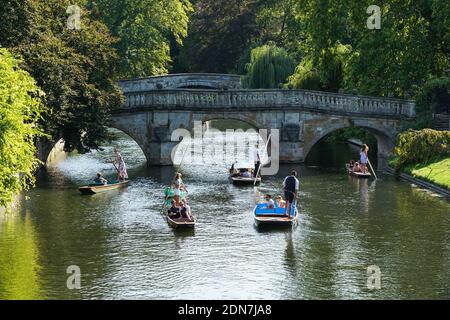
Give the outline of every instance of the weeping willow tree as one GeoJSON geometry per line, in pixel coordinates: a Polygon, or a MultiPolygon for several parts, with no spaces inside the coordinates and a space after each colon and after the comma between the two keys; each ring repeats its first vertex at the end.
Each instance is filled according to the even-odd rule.
{"type": "Polygon", "coordinates": [[[285,49],[276,46],[272,44],[268,44],[256,48],[251,51],[251,57],[249,62],[246,67],[247,73],[243,78],[243,84],[245,88],[263,89],[276,88],[285,83],[288,77],[292,75],[295,69],[295,62],[289,55],[285,49]]]}

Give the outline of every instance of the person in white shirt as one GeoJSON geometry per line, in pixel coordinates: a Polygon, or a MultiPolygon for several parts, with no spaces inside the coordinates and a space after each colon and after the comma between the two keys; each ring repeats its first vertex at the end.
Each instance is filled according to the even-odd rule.
{"type": "Polygon", "coordinates": [[[361,172],[366,173],[368,172],[367,166],[368,162],[368,153],[369,149],[368,145],[364,144],[361,150],[360,155],[360,160],[361,172]]]}
{"type": "Polygon", "coordinates": [[[292,212],[292,206],[294,202],[294,201],[297,197],[299,189],[299,181],[297,178],[297,173],[294,169],[289,177],[288,175],[284,180],[282,186],[283,186],[284,194],[286,200],[285,215],[291,216],[292,212]]]}
{"type": "Polygon", "coordinates": [[[265,208],[270,209],[274,209],[275,207],[275,203],[271,196],[272,195],[267,194],[266,196],[265,194],[266,205],[268,206],[265,208]]]}
{"type": "Polygon", "coordinates": [[[258,148],[260,147],[257,145],[255,145],[254,158],[255,169],[254,170],[254,178],[256,178],[259,173],[259,169],[261,165],[261,159],[260,154],[258,148]]]}

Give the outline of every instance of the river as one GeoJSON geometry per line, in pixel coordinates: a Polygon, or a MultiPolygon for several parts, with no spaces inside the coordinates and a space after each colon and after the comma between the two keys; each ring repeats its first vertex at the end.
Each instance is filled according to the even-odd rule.
{"type": "Polygon", "coordinates": [[[187,161],[179,167],[189,188],[191,205],[198,222],[195,231],[177,232],[171,229],[160,213],[163,200],[162,190],[172,179],[175,168],[147,168],[143,154],[137,145],[122,133],[103,151],[82,155],[74,153],[53,162],[39,177],[37,187],[29,192],[14,211],[0,216],[0,299],[448,299],[450,295],[450,243],[449,238],[450,202],[389,176],[380,176],[378,180],[357,180],[347,176],[341,165],[356,152],[350,145],[322,143],[314,151],[306,165],[281,166],[278,175],[263,180],[260,192],[276,194],[276,188],[291,169],[298,169],[301,177],[301,215],[297,227],[286,230],[258,230],[253,223],[252,210],[255,204],[255,188],[230,186],[227,179],[228,163],[189,165],[187,161]],[[96,172],[101,170],[109,177],[114,177],[114,170],[109,163],[114,146],[119,147],[128,164],[131,183],[127,189],[93,196],[80,196],[76,187],[92,179],[96,172]],[[66,284],[68,278],[67,267],[77,265],[81,271],[81,289],[69,290],[66,284]],[[378,266],[381,272],[380,289],[370,289],[367,285],[369,266],[378,266]]]}

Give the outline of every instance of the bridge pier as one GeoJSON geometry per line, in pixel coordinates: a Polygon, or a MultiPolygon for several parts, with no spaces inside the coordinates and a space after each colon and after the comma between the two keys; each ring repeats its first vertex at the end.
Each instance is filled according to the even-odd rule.
{"type": "Polygon", "coordinates": [[[178,142],[172,142],[152,142],[148,143],[148,151],[145,155],[147,160],[147,164],[150,166],[168,166],[173,165],[172,158],[172,152],[177,146],[178,142]]]}
{"type": "Polygon", "coordinates": [[[303,163],[305,159],[304,150],[303,144],[300,142],[294,142],[280,141],[279,152],[280,152],[279,159],[281,164],[299,163],[303,163]]]}

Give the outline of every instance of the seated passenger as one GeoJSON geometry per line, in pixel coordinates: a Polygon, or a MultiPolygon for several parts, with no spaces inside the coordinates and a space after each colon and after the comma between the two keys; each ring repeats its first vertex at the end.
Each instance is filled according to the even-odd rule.
{"type": "Polygon", "coordinates": [[[94,182],[97,184],[107,185],[108,183],[108,181],[103,177],[101,173],[97,173],[97,176],[95,180],[94,178],[94,182]]]}
{"type": "Polygon", "coordinates": [[[251,173],[247,171],[243,171],[245,172],[242,172],[242,177],[247,178],[251,178],[251,173]]]}
{"type": "Polygon", "coordinates": [[[274,209],[275,207],[275,203],[271,196],[267,194],[265,197],[267,207],[266,205],[267,210],[268,209],[274,209]]]}
{"type": "Polygon", "coordinates": [[[235,168],[233,163],[229,171],[229,172],[232,177],[235,177],[239,176],[239,171],[236,169],[235,168]]]}
{"type": "Polygon", "coordinates": [[[176,202],[173,200],[172,199],[171,206],[168,211],[169,218],[173,219],[177,219],[181,217],[180,208],[179,209],[176,205],[176,202]]]}
{"type": "Polygon", "coordinates": [[[354,160],[350,160],[348,167],[351,171],[353,171],[355,166],[355,161],[354,160]]]}
{"type": "Polygon", "coordinates": [[[354,163],[353,172],[361,172],[361,167],[359,163],[360,162],[356,162],[354,163]]]}
{"type": "Polygon", "coordinates": [[[278,208],[285,208],[286,204],[287,203],[283,200],[282,196],[277,196],[276,199],[276,204],[278,208]]]}
{"type": "Polygon", "coordinates": [[[186,200],[183,200],[182,202],[181,213],[181,217],[187,219],[192,220],[191,213],[191,209],[189,205],[188,205],[186,200]]]}

